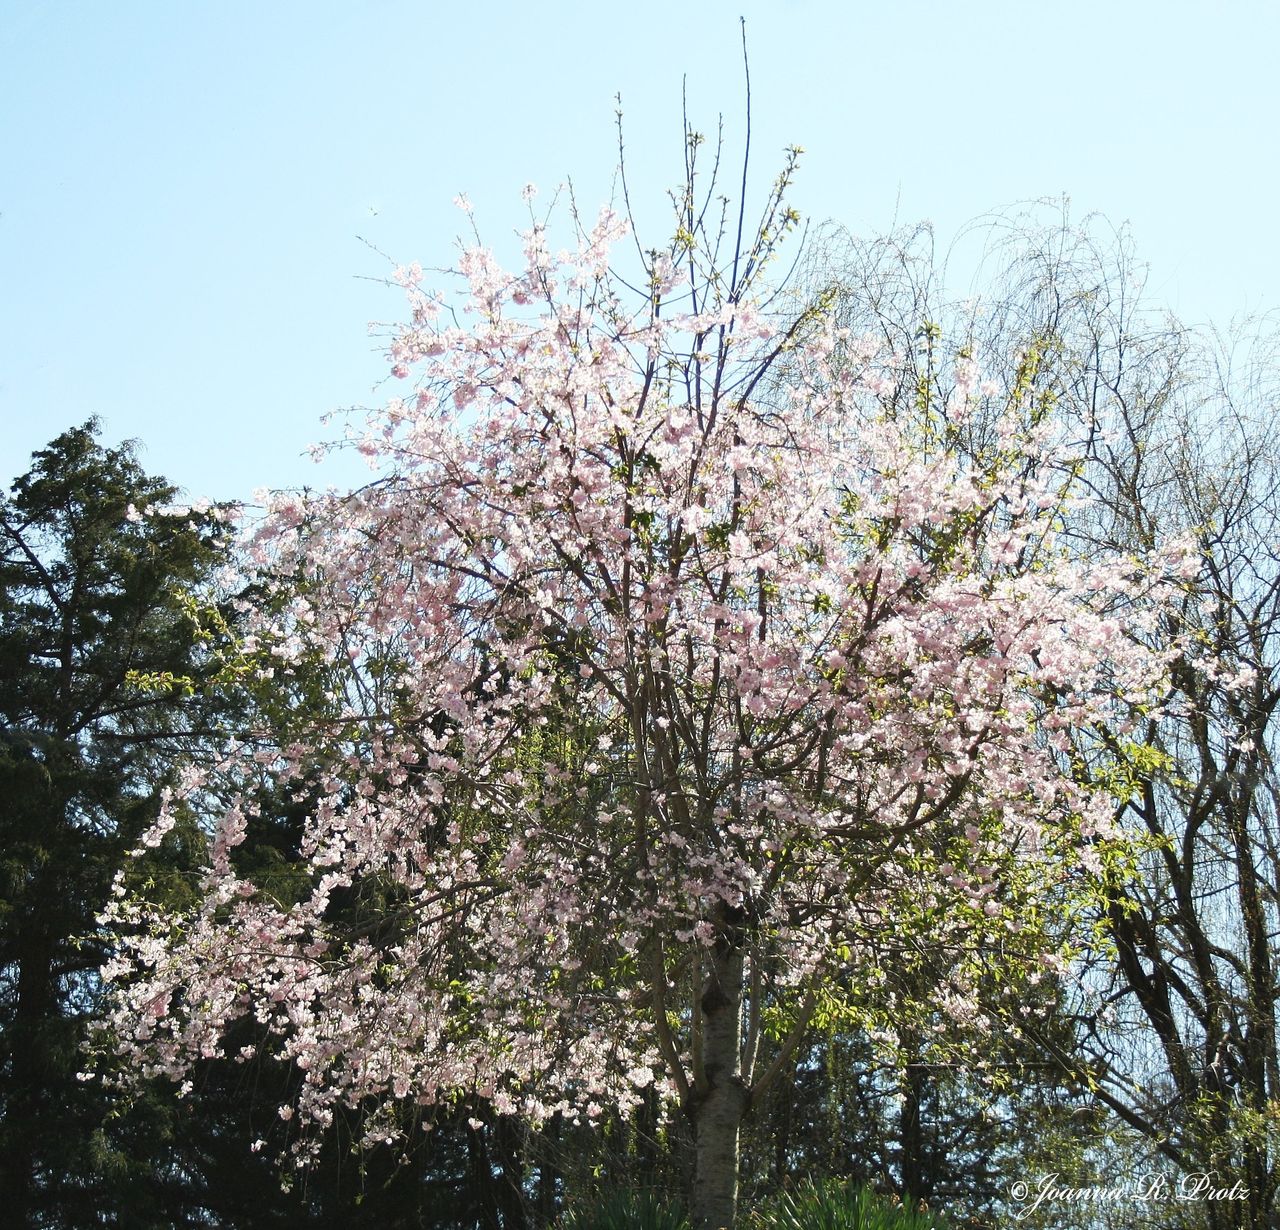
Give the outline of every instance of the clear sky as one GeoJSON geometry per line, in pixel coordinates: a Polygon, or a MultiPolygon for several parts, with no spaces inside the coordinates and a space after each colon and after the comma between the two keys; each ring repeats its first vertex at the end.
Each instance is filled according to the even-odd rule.
{"type": "Polygon", "coordinates": [[[331,408],[379,404],[391,392],[369,320],[396,320],[403,300],[380,284],[388,261],[450,264],[462,220],[450,201],[466,191],[486,239],[500,248],[527,216],[518,191],[529,180],[547,191],[570,176],[583,203],[607,199],[616,158],[614,94],[624,99],[629,183],[651,218],[681,171],[680,82],[685,76],[694,124],[710,130],[723,111],[731,151],[742,137],[739,14],[746,15],[751,54],[756,181],[768,181],[787,143],[806,147],[794,203],[816,221],[833,218],[865,235],[928,218],[944,240],[977,214],[1031,198],[1069,194],[1076,217],[1096,210],[1131,226],[1154,293],[1189,319],[1218,321],[1276,307],[1280,4],[1247,2],[818,0],[593,3],[264,0],[209,3],[0,0],[0,480],[25,471],[31,450],[93,413],[104,419],[106,440],[141,439],[144,464],[199,496],[247,497],[254,488],[359,479],[357,466],[318,470],[301,455],[307,444],[335,433],[319,420],[331,408]]]}

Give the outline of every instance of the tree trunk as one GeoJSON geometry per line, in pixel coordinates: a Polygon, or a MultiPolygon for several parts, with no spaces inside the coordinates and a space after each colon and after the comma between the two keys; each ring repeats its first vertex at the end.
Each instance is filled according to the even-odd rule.
{"type": "Polygon", "coordinates": [[[470,1182],[479,1199],[479,1224],[486,1230],[504,1230],[497,1196],[494,1169],[487,1145],[484,1127],[468,1127],[466,1135],[468,1154],[468,1164],[470,1182]]]}
{"type": "Polygon", "coordinates": [[[551,1226],[555,1221],[560,1211],[559,1192],[561,1177],[555,1158],[559,1150],[560,1125],[558,1120],[554,1120],[544,1127],[538,1140],[537,1180],[535,1191],[535,1218],[538,1225],[551,1226]]]}
{"type": "Polygon", "coordinates": [[[901,1181],[903,1202],[910,1207],[916,1207],[927,1194],[924,1172],[924,1141],[921,1115],[926,1073],[918,1058],[918,1050],[913,1041],[902,1085],[903,1101],[900,1123],[901,1147],[901,1181]]]}
{"type": "Polygon", "coordinates": [[[734,937],[723,936],[713,949],[707,979],[702,989],[703,1043],[703,1080],[694,1084],[689,1102],[695,1137],[695,1165],[692,1189],[691,1212],[695,1230],[731,1230],[734,1224],[738,1191],[739,1145],[740,1128],[749,1104],[749,1093],[741,1077],[741,1010],[743,986],[743,951],[734,937]]]}
{"type": "Polygon", "coordinates": [[[7,1224],[17,1228],[37,1224],[39,1148],[49,1141],[52,1130],[51,1079],[64,1075],[51,1061],[51,1037],[59,1031],[54,971],[55,961],[54,946],[42,919],[33,919],[26,935],[19,923],[18,979],[16,1009],[6,1041],[9,1054],[9,1084],[4,1111],[5,1156],[0,1159],[0,1192],[7,1224]]]}

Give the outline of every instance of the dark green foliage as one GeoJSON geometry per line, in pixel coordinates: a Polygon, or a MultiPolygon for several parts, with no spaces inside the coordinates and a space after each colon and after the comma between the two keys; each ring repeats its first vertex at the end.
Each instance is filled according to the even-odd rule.
{"type": "Polygon", "coordinates": [[[796,1190],[780,1193],[746,1219],[752,1230],[945,1230],[945,1222],[924,1211],[914,1211],[856,1185],[830,1180],[822,1183],[808,1183],[796,1190]]]}
{"type": "Polygon", "coordinates": [[[651,1192],[618,1191],[595,1200],[575,1205],[568,1209],[558,1222],[559,1230],[688,1230],[689,1222],[679,1205],[651,1192]]]}
{"type": "MultiPolygon", "coordinates": [[[[236,1227],[397,1228],[520,1226],[520,1201],[495,1199],[495,1174],[509,1167],[500,1131],[470,1132],[463,1116],[443,1116],[432,1132],[411,1134],[412,1146],[351,1153],[359,1116],[333,1125],[316,1166],[282,1187],[281,1155],[289,1136],[277,1113],[298,1075],[266,1053],[247,1064],[220,1057],[204,1065],[186,1099],[161,1081],[125,1099],[78,1075],[87,1062],[81,1047],[99,1008],[99,969],[111,945],[96,920],[116,876],[182,761],[201,761],[251,723],[284,726],[322,690],[310,676],[294,680],[289,691],[257,684],[252,670],[236,670],[233,608],[212,581],[229,557],[227,528],[214,512],[156,513],[174,498],[174,489],[140,469],[130,448],[103,448],[92,422],[63,434],[38,455],[0,508],[0,1223],[7,1227],[236,1227]]],[[[166,842],[133,868],[163,897],[190,893],[205,851],[202,817],[189,807],[166,842]]],[[[244,860],[277,870],[279,891],[288,896],[306,801],[278,799],[238,854],[244,860]]],[[[262,1041],[247,1021],[227,1053],[262,1041]]]]}
{"type": "MultiPolygon", "coordinates": [[[[816,1033],[746,1125],[743,1138],[743,1197],[747,1207],[764,1203],[801,1176],[833,1177],[891,1192],[911,1206],[922,1200],[957,1222],[988,1225],[1012,1181],[1039,1167],[1045,1141],[1080,1134],[1079,1099],[1070,1092],[1066,1073],[1008,1035],[993,1036],[985,1052],[985,1071],[964,1066],[905,1061],[906,1051],[894,1061],[853,1026],[816,1033]]],[[[1066,1164],[1060,1144],[1045,1169],[1066,1164]]]]}
{"type": "MultiPolygon", "coordinates": [[[[252,721],[286,721],[279,697],[228,676],[232,608],[217,602],[212,576],[228,559],[226,527],[214,513],[157,514],[174,489],[142,472],[129,448],[102,448],[93,421],[55,439],[0,503],[0,1198],[5,1226],[236,1227],[410,1227],[485,1224],[486,1174],[467,1184],[477,1164],[463,1130],[446,1123],[407,1151],[386,1149],[352,1157],[356,1123],[335,1123],[317,1166],[282,1192],[278,1152],[288,1141],[276,1111],[296,1075],[267,1056],[246,1065],[220,1059],[207,1064],[186,1100],[163,1082],[124,1100],[77,1076],[86,1063],[81,1047],[98,1007],[98,971],[110,948],[96,920],[128,851],[151,820],[179,762],[209,757],[225,735],[252,721]]],[[[200,817],[189,810],[162,849],[150,853],[137,870],[164,896],[188,892],[204,851],[200,817]]],[[[289,870],[301,825],[296,805],[282,803],[240,855],[289,870]]]]}
{"type": "Polygon", "coordinates": [[[128,448],[104,449],[95,442],[93,422],[63,434],[42,452],[0,505],[0,1166],[0,1194],[9,1224],[101,1225],[119,1191],[153,1203],[156,1220],[170,1220],[160,1188],[145,1196],[138,1167],[151,1171],[146,1149],[118,1135],[109,1104],[76,1077],[85,1022],[94,1012],[98,967],[107,954],[96,921],[124,852],[153,815],[158,792],[176,752],[201,737],[210,714],[196,692],[205,651],[195,635],[186,600],[223,558],[224,527],[210,515],[145,516],[145,509],[172,499],[172,489],[143,473],[128,448]],[[135,673],[163,682],[146,690],[134,686],[135,673]]]}

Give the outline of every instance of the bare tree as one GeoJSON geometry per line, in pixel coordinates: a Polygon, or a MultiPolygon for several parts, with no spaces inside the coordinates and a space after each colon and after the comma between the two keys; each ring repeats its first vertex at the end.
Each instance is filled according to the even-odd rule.
{"type": "MultiPolygon", "coordinates": [[[[1133,836],[1136,853],[1130,876],[1111,871],[1101,878],[1094,941],[1077,983],[1075,1048],[1065,1048],[1027,1025],[1026,1031],[1119,1122],[1140,1134],[1179,1177],[1205,1172],[1217,1191],[1238,1185],[1231,1199],[1187,1201],[1186,1210],[1214,1229],[1268,1224],[1276,1203],[1280,1091],[1277,1055],[1276,945],[1280,883],[1280,783],[1275,767],[1280,639],[1280,448],[1271,422],[1280,390],[1280,368],[1268,322],[1250,322],[1226,335],[1190,328],[1150,306],[1128,234],[1094,218],[1074,226],[1064,204],[1046,220],[1046,207],[978,222],[944,254],[924,227],[865,243],[836,231],[822,241],[809,275],[841,293],[846,324],[894,346],[903,358],[890,402],[902,410],[947,400],[960,363],[974,363],[1002,392],[1021,384],[1047,429],[1075,442],[1074,460],[1093,495],[1090,505],[1064,515],[1078,549],[1084,554],[1143,550],[1179,534],[1194,538],[1201,562],[1180,609],[1159,631],[1167,648],[1178,647],[1166,712],[1127,740],[1101,732],[1111,754],[1090,771],[1112,774],[1119,819],[1133,836]],[[946,287],[966,265],[979,291],[957,298],[946,287]]],[[[969,428],[977,441],[986,426],[979,415],[969,428]]]]}

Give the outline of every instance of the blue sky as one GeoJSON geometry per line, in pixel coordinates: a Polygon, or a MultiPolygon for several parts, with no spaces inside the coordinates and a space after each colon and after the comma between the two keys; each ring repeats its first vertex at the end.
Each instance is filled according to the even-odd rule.
{"type": "Polygon", "coordinates": [[[1280,40],[1280,7],[1272,3],[1093,3],[778,0],[729,4],[434,3],[380,0],[358,3],[42,3],[0,0],[0,479],[25,471],[30,453],[67,426],[99,414],[108,440],[141,439],[144,464],[198,496],[247,497],[255,487],[359,481],[355,463],[318,469],[302,456],[305,445],[338,431],[319,422],[328,409],[381,403],[391,392],[370,320],[396,320],[403,301],[379,282],[394,259],[448,265],[462,220],[451,200],[466,191],[486,239],[500,249],[527,216],[518,192],[530,180],[546,192],[570,176],[584,204],[608,198],[616,159],[614,94],[623,95],[629,180],[643,216],[661,219],[662,190],[680,177],[680,85],[687,76],[691,119],[708,130],[723,111],[731,151],[742,138],[739,14],[746,15],[751,54],[756,182],[767,183],[788,143],[806,147],[794,203],[815,222],[833,218],[866,235],[927,218],[944,241],[975,215],[1032,198],[1069,194],[1076,217],[1096,210],[1131,226],[1154,295],[1194,321],[1274,309],[1280,272],[1275,226],[1280,89],[1272,60],[1280,40]]]}

